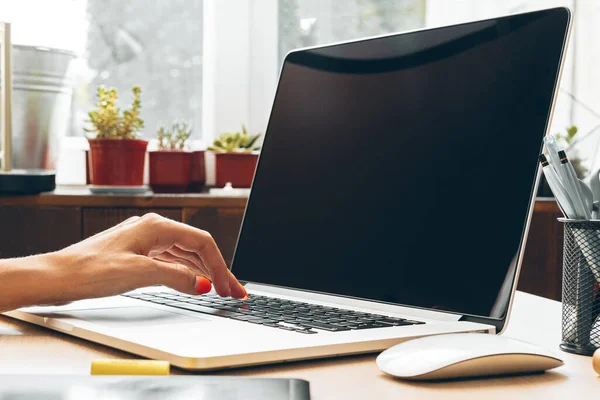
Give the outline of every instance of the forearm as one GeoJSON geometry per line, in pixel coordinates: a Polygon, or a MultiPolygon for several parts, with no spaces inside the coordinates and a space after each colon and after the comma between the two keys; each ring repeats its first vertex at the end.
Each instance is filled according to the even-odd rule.
{"type": "Polygon", "coordinates": [[[13,259],[0,260],[0,312],[8,311],[14,309],[26,306],[41,304],[46,304],[51,302],[52,290],[52,283],[48,281],[49,264],[52,258],[52,253],[13,259]]]}

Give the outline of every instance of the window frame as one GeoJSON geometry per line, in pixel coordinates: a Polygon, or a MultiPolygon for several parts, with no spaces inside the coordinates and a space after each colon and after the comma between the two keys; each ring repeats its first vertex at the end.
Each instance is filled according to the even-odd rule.
{"type": "MultiPolygon", "coordinates": [[[[205,148],[221,132],[239,130],[244,123],[250,132],[265,132],[275,93],[280,69],[278,54],[278,0],[203,0],[203,20],[202,129],[201,139],[192,142],[192,148],[205,148]]],[[[425,26],[430,27],[484,18],[495,15],[492,4],[487,0],[489,8],[483,7],[481,3],[451,2],[445,0],[426,0],[425,26]]],[[[581,40],[578,35],[572,35],[562,78],[561,87],[571,92],[581,88],[574,79],[577,68],[574,50],[581,40]]],[[[59,159],[57,184],[84,184],[84,171],[80,174],[70,173],[69,178],[63,173],[79,169],[73,167],[74,158],[70,155],[68,163],[59,159]]],[[[82,151],[88,147],[86,139],[79,137],[65,137],[63,148],[67,151],[82,151]]],[[[206,153],[207,184],[211,185],[215,183],[214,155],[206,153]]],[[[522,12],[530,8],[526,1],[520,3],[516,0],[512,0],[514,12],[522,12]]],[[[577,7],[579,0],[553,0],[553,3],[570,5],[572,9],[577,7]]],[[[560,124],[571,119],[572,115],[567,112],[559,116],[560,124]]]]}

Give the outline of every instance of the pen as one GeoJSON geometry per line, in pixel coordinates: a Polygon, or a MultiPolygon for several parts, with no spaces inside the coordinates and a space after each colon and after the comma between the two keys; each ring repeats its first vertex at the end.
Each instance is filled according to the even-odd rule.
{"type": "Polygon", "coordinates": [[[543,153],[539,157],[546,180],[556,199],[558,204],[566,218],[576,218],[571,200],[560,181],[556,173],[543,153]]]}
{"type": "Polygon", "coordinates": [[[559,150],[557,146],[556,140],[553,135],[549,135],[544,138],[544,144],[548,153],[549,162],[551,167],[554,169],[561,181],[565,181],[563,180],[567,178],[563,174],[562,168],[559,168],[560,162],[560,158],[558,155],[559,150]]]}
{"type": "Polygon", "coordinates": [[[562,150],[557,153],[560,158],[560,166],[564,172],[563,175],[566,181],[562,181],[568,189],[570,194],[572,194],[571,198],[574,200],[574,205],[579,218],[590,220],[591,216],[591,210],[586,205],[584,199],[585,198],[579,180],[571,163],[570,163],[564,150],[562,150]]]}
{"type": "Polygon", "coordinates": [[[593,197],[592,218],[594,219],[598,219],[600,215],[599,210],[600,212],[600,170],[597,170],[590,175],[589,182],[593,197]]]}

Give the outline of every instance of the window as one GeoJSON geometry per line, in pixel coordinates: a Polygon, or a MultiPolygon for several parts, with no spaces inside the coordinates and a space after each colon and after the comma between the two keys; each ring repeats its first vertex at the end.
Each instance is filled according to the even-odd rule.
{"type": "MultiPolygon", "coordinates": [[[[225,0],[0,0],[0,19],[12,20],[14,43],[71,49],[80,55],[74,65],[76,86],[72,108],[72,122],[67,132],[60,134],[73,136],[62,142],[84,145],[82,125],[93,102],[97,84],[118,87],[123,106],[129,102],[131,85],[142,85],[142,117],[146,121],[145,137],[152,138],[158,124],[182,118],[192,122],[197,145],[206,145],[220,132],[238,129],[244,123],[253,132],[265,132],[283,57],[292,49],[426,27],[432,27],[555,6],[570,6],[574,11],[574,26],[551,131],[556,132],[575,122],[584,134],[600,123],[600,99],[596,94],[600,86],[595,66],[600,57],[595,45],[595,21],[600,18],[599,7],[587,0],[225,0]]],[[[600,145],[600,133],[585,142],[583,152],[590,148],[589,160],[593,157],[591,150],[600,145]]],[[[210,183],[212,167],[209,160],[207,165],[210,183]]],[[[518,140],[507,134],[507,140],[518,140]]]]}
{"type": "Polygon", "coordinates": [[[278,15],[279,57],[280,63],[290,50],[297,48],[336,42],[389,33],[415,29],[423,27],[425,23],[425,10],[426,0],[278,0],[278,15]]]}
{"type": "Polygon", "coordinates": [[[191,122],[194,127],[195,137],[199,137],[202,124],[202,37],[203,31],[202,0],[87,0],[86,18],[88,22],[83,66],[77,86],[75,107],[78,115],[71,134],[80,135],[82,130],[80,126],[88,111],[95,101],[95,88],[99,85],[115,86],[122,97],[121,104],[129,104],[132,85],[137,84],[142,87],[142,116],[145,122],[144,136],[153,137],[159,124],[169,124],[173,121],[184,119],[191,122]]]}
{"type": "Polygon", "coordinates": [[[142,136],[153,137],[159,124],[169,124],[175,120],[185,119],[194,125],[195,138],[200,138],[202,122],[202,100],[203,0],[4,0],[0,5],[2,15],[13,22],[13,43],[70,50],[77,54],[77,58],[71,65],[71,73],[74,79],[74,91],[71,112],[71,123],[66,134],[70,136],[82,136],[87,113],[95,102],[95,90],[98,85],[116,87],[120,95],[120,106],[127,106],[131,98],[131,87],[136,84],[142,86],[142,107],[145,126],[142,136]]]}

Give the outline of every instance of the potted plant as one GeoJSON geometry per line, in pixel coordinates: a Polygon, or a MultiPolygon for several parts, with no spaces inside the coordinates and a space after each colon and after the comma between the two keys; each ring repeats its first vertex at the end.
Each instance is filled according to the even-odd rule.
{"type": "Polygon", "coordinates": [[[190,137],[192,132],[186,122],[177,122],[172,125],[171,129],[167,129],[160,127],[157,134],[158,140],[158,150],[149,152],[150,174],[150,184],[154,192],[173,193],[181,193],[185,191],[190,182],[191,171],[192,153],[185,150],[187,141],[190,137]]]}
{"type": "Polygon", "coordinates": [[[216,163],[216,187],[222,187],[229,183],[234,187],[243,188],[247,188],[251,187],[254,174],[258,159],[258,152],[261,146],[254,146],[261,134],[249,135],[244,125],[241,132],[229,133],[224,133],[219,136],[208,149],[215,153],[216,163]]]}
{"type": "Polygon", "coordinates": [[[187,190],[189,192],[202,192],[205,186],[206,182],[205,150],[193,150],[192,153],[191,172],[190,183],[187,190]]]}
{"type": "Polygon", "coordinates": [[[97,100],[96,109],[88,113],[92,128],[85,131],[94,133],[95,137],[87,137],[90,146],[89,163],[90,181],[92,185],[127,186],[143,186],[145,158],[146,149],[148,141],[136,138],[143,126],[143,121],[140,117],[141,102],[140,97],[141,89],[137,86],[132,87],[133,101],[130,109],[122,111],[117,107],[117,92],[115,88],[108,89],[101,85],[97,90],[97,100]]]}

